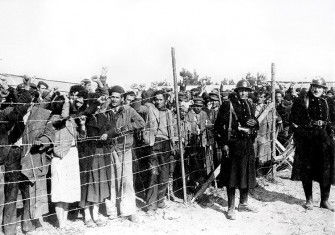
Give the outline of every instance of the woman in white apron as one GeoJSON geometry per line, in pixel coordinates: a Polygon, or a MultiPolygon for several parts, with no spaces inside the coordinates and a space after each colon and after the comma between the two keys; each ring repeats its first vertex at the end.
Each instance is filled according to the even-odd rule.
{"type": "Polygon", "coordinates": [[[77,139],[84,138],[86,134],[85,125],[85,117],[79,117],[77,123],[74,118],[69,118],[69,100],[64,96],[59,96],[54,99],[53,114],[50,121],[55,129],[55,135],[53,151],[53,157],[51,161],[51,201],[56,203],[55,209],[60,228],[66,227],[67,221],[68,209],[69,203],[80,201],[81,194],[80,189],[80,181],[79,162],[77,144],[77,139]],[[64,103],[60,102],[64,99],[64,103]],[[61,107],[59,103],[63,104],[61,107]]]}

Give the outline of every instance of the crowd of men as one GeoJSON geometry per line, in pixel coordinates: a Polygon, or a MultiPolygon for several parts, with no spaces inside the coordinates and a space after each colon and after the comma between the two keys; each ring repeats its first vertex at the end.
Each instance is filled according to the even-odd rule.
{"type": "MultiPolygon", "coordinates": [[[[46,82],[40,80],[36,86],[28,76],[15,88],[8,85],[5,77],[1,77],[0,84],[1,97],[0,116],[0,163],[3,180],[0,184],[0,193],[4,199],[0,204],[0,216],[5,234],[17,234],[17,203],[23,204],[21,227],[23,232],[30,232],[43,223],[41,217],[55,212],[60,229],[69,227],[68,211],[81,211],[86,227],[104,226],[108,218],[123,217],[133,222],[139,222],[137,211],[141,208],[151,217],[167,206],[165,199],[179,200],[182,191],[180,148],[185,158],[187,192],[191,194],[196,192],[214,169],[221,165],[221,173],[216,183],[227,188],[228,202],[227,219],[236,219],[235,195],[236,188],[240,191],[238,211],[257,212],[248,202],[249,190],[256,186],[256,176],[258,165],[271,158],[270,136],[272,120],[259,122],[259,117],[266,108],[271,98],[269,86],[252,88],[247,80],[240,80],[233,91],[214,90],[209,93],[196,89],[189,91],[180,91],[175,98],[171,90],[126,91],[119,85],[108,87],[106,75],[84,80],[79,85],[73,85],[67,93],[50,88],[46,82]],[[175,100],[179,102],[181,139],[179,140],[175,100]],[[147,204],[139,209],[136,204],[136,197],[141,198],[147,204]],[[92,83],[96,83],[96,88],[93,92],[92,83]],[[22,200],[17,199],[20,190],[22,200]]],[[[334,142],[335,106],[333,90],[328,89],[322,77],[313,80],[309,90],[277,89],[276,94],[276,122],[279,130],[278,139],[285,142],[293,132],[296,151],[292,179],[302,181],[306,197],[306,209],[313,209],[312,192],[312,180],[320,182],[321,194],[320,207],[335,211],[328,201],[331,185],[335,183],[335,146],[334,142]]]]}

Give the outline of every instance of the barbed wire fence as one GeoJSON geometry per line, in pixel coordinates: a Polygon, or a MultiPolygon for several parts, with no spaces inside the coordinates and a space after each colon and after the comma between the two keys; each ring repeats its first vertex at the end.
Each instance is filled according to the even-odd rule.
{"type": "MultiPolygon", "coordinates": [[[[183,199],[184,203],[190,202],[188,194],[192,193],[196,193],[214,170],[212,159],[208,164],[205,146],[198,159],[189,152],[186,151],[194,146],[183,146],[180,127],[180,118],[177,88],[176,70],[174,49],[171,50],[172,62],[177,118],[177,123],[170,127],[178,130],[177,143],[172,150],[145,154],[144,151],[150,145],[136,145],[130,149],[134,153],[132,161],[125,161],[121,164],[133,165],[133,170],[134,186],[137,200],[141,202],[141,206],[137,206],[137,210],[143,210],[149,206],[146,202],[145,195],[148,189],[166,184],[166,182],[152,185],[148,185],[148,178],[152,172],[152,167],[143,167],[142,162],[147,163],[152,156],[159,154],[170,154],[174,151],[179,152],[176,156],[164,163],[156,165],[157,168],[167,165],[176,165],[172,178],[169,182],[174,186],[170,190],[178,197],[183,199]],[[197,185],[193,185],[189,182],[198,177],[204,178],[197,185]],[[198,161],[195,167],[190,165],[190,161],[198,161]]],[[[270,178],[274,179],[279,166],[286,164],[291,164],[292,158],[292,143],[291,138],[286,146],[277,142],[277,135],[276,122],[277,116],[275,104],[275,67],[273,63],[271,66],[271,83],[272,87],[271,94],[271,101],[267,106],[259,117],[260,130],[255,142],[255,154],[263,163],[270,162],[268,166],[258,168],[257,170],[266,169],[266,176],[272,174],[270,178]]],[[[28,183],[32,184],[30,180],[20,180],[5,182],[5,174],[14,173],[20,174],[24,171],[36,171],[42,168],[48,168],[50,172],[51,162],[41,166],[24,169],[6,171],[3,165],[0,166],[0,194],[4,195],[5,185],[11,184],[28,183]]],[[[4,197],[0,197],[0,214],[4,206],[14,203],[22,204],[26,201],[35,201],[39,198],[46,198],[51,196],[50,190],[46,191],[37,191],[35,196],[14,201],[9,202],[5,202],[4,197]]],[[[100,170],[104,168],[114,168],[116,163],[111,162],[101,167],[80,171],[80,174],[89,173],[100,170]]],[[[50,184],[51,176],[44,175],[43,177],[36,177],[33,186],[36,186],[39,181],[45,184],[50,184]]],[[[111,157],[112,152],[107,152],[100,154],[96,154],[80,156],[79,161],[89,158],[97,157],[103,155],[111,157]]],[[[99,141],[101,136],[90,136],[89,138],[75,141],[84,144],[88,141],[99,141]]],[[[52,212],[32,218],[28,220],[43,219],[56,215],[52,212]]],[[[80,210],[97,205],[103,205],[107,202],[102,202],[80,208],[77,207],[69,210],[72,211],[80,210]]],[[[91,184],[103,183],[107,181],[95,181],[80,184],[81,187],[91,184]]],[[[62,81],[49,80],[40,78],[36,78],[36,80],[50,81],[60,83],[62,81]]],[[[6,74],[1,75],[21,78],[21,75],[6,74]]],[[[44,122],[47,120],[27,120],[27,122],[44,122]]],[[[31,147],[34,143],[30,142],[20,145],[31,147]]],[[[120,180],[126,178],[122,174],[121,178],[113,178],[108,180],[120,180]]],[[[125,195],[116,196],[115,200],[119,200],[125,197],[125,195]]],[[[115,138],[119,138],[134,133],[127,133],[115,138]]],[[[11,148],[13,145],[1,145],[0,147],[6,147],[11,148]]],[[[12,223],[19,223],[27,220],[22,219],[12,223]]],[[[121,150],[118,153],[125,155],[125,150],[121,150]]],[[[73,83],[63,82],[69,85],[73,85],[78,83],[73,83]]],[[[48,199],[44,203],[51,203],[48,199]]],[[[149,96],[148,100],[154,98],[149,96]]],[[[105,110],[102,112],[107,112],[111,110],[105,110]]],[[[59,144],[56,141],[52,144],[59,144]]],[[[10,225],[7,223],[2,226],[10,225]]]]}

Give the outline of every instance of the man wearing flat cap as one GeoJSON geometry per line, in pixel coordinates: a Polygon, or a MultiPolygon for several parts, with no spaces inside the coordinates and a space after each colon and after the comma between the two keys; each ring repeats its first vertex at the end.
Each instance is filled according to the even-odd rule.
{"type": "Polygon", "coordinates": [[[222,154],[220,149],[214,137],[214,131],[213,133],[214,125],[215,121],[217,117],[220,105],[220,98],[218,92],[213,91],[208,94],[209,100],[210,106],[209,104],[210,109],[208,111],[208,116],[211,124],[207,124],[206,136],[207,138],[209,148],[208,149],[206,156],[210,157],[209,163],[211,167],[207,167],[207,173],[208,173],[217,167],[220,163],[222,154]]]}
{"type": "Polygon", "coordinates": [[[308,210],[312,210],[314,206],[312,191],[313,181],[317,181],[320,186],[321,196],[320,207],[334,212],[334,208],[329,202],[330,187],[335,184],[335,167],[334,163],[335,153],[334,135],[335,123],[335,103],[328,99],[322,97],[327,86],[324,78],[316,78],[312,81],[308,93],[296,99],[293,104],[290,119],[291,127],[294,133],[294,140],[296,148],[291,180],[301,180],[306,198],[306,202],[304,206],[308,210]]]}
{"type": "Polygon", "coordinates": [[[187,97],[185,93],[183,92],[179,92],[178,95],[178,101],[181,102],[186,102],[187,101],[187,97]]]}
{"type": "Polygon", "coordinates": [[[235,188],[239,189],[240,193],[240,202],[238,208],[239,211],[255,212],[256,210],[248,204],[248,192],[256,186],[255,154],[253,144],[257,134],[257,130],[259,125],[257,120],[254,115],[255,111],[251,102],[248,98],[249,92],[252,91],[251,87],[248,81],[243,79],[238,82],[235,90],[236,94],[231,94],[228,101],[224,102],[220,108],[214,127],[216,137],[222,148],[225,154],[222,158],[221,171],[221,176],[220,180],[227,189],[228,201],[228,207],[227,218],[232,220],[236,219],[235,206],[235,188]]]}
{"type": "Polygon", "coordinates": [[[193,105],[191,106],[191,110],[187,113],[186,120],[190,123],[189,143],[189,147],[186,154],[189,160],[189,168],[190,172],[197,172],[190,175],[190,184],[196,186],[202,183],[206,176],[206,159],[205,155],[206,151],[206,146],[208,146],[206,135],[206,124],[211,124],[207,114],[203,109],[204,105],[204,100],[200,97],[194,97],[193,100],[193,105]]]}
{"type": "Polygon", "coordinates": [[[131,107],[128,105],[122,105],[124,90],[121,86],[114,86],[109,89],[110,99],[110,104],[109,108],[106,112],[107,117],[109,122],[108,129],[100,138],[102,140],[106,140],[111,144],[112,174],[111,199],[108,207],[110,216],[113,217],[117,215],[117,211],[119,211],[121,216],[126,218],[133,222],[138,222],[138,219],[136,215],[136,208],[135,193],[133,183],[133,161],[132,157],[133,135],[134,131],[145,127],[145,122],[141,116],[131,107]]]}
{"type": "Polygon", "coordinates": [[[209,115],[209,117],[212,123],[214,123],[216,119],[220,105],[220,99],[219,94],[215,92],[211,92],[210,94],[209,92],[209,102],[211,103],[210,107],[211,107],[209,115]]]}

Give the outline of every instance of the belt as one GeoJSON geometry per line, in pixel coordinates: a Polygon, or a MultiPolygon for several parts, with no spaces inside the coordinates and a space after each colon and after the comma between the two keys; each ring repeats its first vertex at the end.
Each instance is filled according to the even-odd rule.
{"type": "Polygon", "coordinates": [[[321,127],[322,127],[326,126],[327,122],[328,121],[318,120],[312,120],[311,123],[312,126],[321,127]]]}

